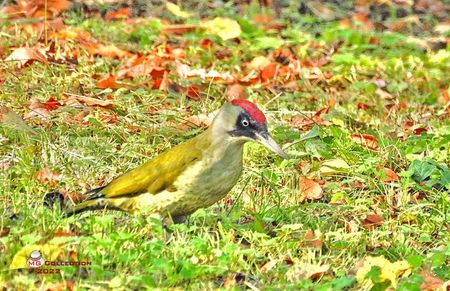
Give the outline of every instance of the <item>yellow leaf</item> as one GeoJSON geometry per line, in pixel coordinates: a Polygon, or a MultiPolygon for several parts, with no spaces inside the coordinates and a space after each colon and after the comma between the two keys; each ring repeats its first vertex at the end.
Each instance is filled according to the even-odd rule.
{"type": "Polygon", "coordinates": [[[191,13],[186,12],[182,10],[181,9],[179,6],[173,3],[169,2],[167,2],[166,5],[166,9],[174,15],[183,18],[189,18],[191,15],[191,13]]]}
{"type": "Polygon", "coordinates": [[[335,159],[333,160],[325,161],[322,165],[319,170],[322,175],[332,175],[340,172],[344,172],[349,169],[350,169],[350,167],[344,160],[340,159],[335,159]]]}
{"type": "Polygon", "coordinates": [[[397,278],[401,276],[405,277],[410,275],[412,268],[406,260],[399,261],[392,263],[383,256],[375,257],[371,257],[369,256],[364,259],[362,267],[357,270],[356,277],[358,283],[370,289],[373,284],[370,279],[365,279],[368,272],[375,266],[379,268],[381,272],[379,279],[383,282],[389,281],[394,289],[397,285],[397,278]]]}
{"type": "Polygon", "coordinates": [[[220,17],[216,17],[215,19],[208,21],[204,22],[202,26],[205,28],[207,33],[210,34],[217,35],[224,40],[232,39],[240,36],[241,32],[241,28],[237,21],[228,18],[220,17]]]}
{"type": "Polygon", "coordinates": [[[35,251],[38,251],[43,261],[55,261],[58,257],[63,251],[59,245],[49,244],[45,244],[41,245],[32,245],[26,246],[16,253],[8,269],[13,269],[28,268],[30,267],[27,262],[30,258],[32,253],[35,252],[34,254],[39,254],[35,251]]]}

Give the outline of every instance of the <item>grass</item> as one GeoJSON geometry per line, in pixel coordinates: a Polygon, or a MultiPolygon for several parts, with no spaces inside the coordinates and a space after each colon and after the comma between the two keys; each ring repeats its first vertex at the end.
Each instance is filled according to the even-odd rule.
{"type": "MultiPolygon", "coordinates": [[[[358,263],[367,256],[383,256],[392,262],[408,260],[412,274],[398,279],[398,290],[417,290],[424,281],[422,270],[429,270],[442,281],[450,280],[449,133],[448,106],[437,101],[443,90],[449,91],[450,49],[425,50],[407,41],[408,32],[396,33],[368,31],[359,27],[343,28],[336,22],[315,22],[308,18],[299,18],[280,32],[284,37],[250,26],[242,34],[240,43],[212,38],[222,50],[231,50],[231,57],[220,60],[209,50],[199,46],[197,42],[206,37],[200,30],[180,36],[168,36],[170,42],[182,44],[193,67],[232,70],[259,55],[268,55],[278,46],[291,47],[301,59],[321,58],[333,46],[340,42],[340,48],[320,70],[333,73],[330,78],[309,79],[308,68],[297,82],[298,89],[267,89],[259,85],[248,86],[248,95],[268,112],[270,131],[281,144],[295,143],[286,150],[292,159],[283,161],[254,143],[246,146],[243,176],[227,197],[210,208],[196,211],[186,224],[176,224],[164,229],[160,221],[141,216],[133,217],[120,212],[104,211],[63,218],[58,210],[42,207],[44,193],[60,188],[79,193],[107,182],[168,148],[201,132],[201,128],[180,129],[179,125],[190,116],[214,111],[223,103],[226,86],[210,83],[199,102],[175,92],[163,92],[142,87],[111,89],[99,89],[93,76],[114,72],[126,60],[80,57],[75,67],[54,63],[47,65],[37,62],[20,70],[11,62],[2,62],[0,104],[21,115],[30,113],[29,102],[34,99],[43,103],[51,97],[62,100],[65,93],[112,98],[113,108],[94,107],[83,104],[65,105],[51,112],[51,118],[31,117],[25,121],[37,132],[32,135],[0,122],[0,165],[5,168],[0,173],[0,217],[1,287],[8,289],[30,289],[63,281],[63,288],[92,289],[188,288],[344,290],[364,288],[355,280],[358,263]],[[61,267],[61,275],[28,274],[28,270],[7,270],[15,254],[25,246],[33,244],[58,244],[64,249],[63,258],[68,258],[70,250],[79,259],[93,262],[89,267],[61,267]],[[322,199],[303,201],[298,180],[302,175],[321,181],[324,192],[322,199]],[[337,102],[316,126],[302,130],[292,121],[294,116],[305,116],[326,106],[331,98],[337,102]],[[366,133],[377,137],[380,150],[373,151],[354,142],[349,136],[355,133],[366,133]],[[329,175],[322,174],[323,162],[342,159],[350,166],[329,175]],[[62,176],[54,185],[36,179],[36,173],[46,167],[62,176]],[[399,182],[385,183],[383,167],[392,168],[400,177],[399,182]],[[376,215],[384,219],[374,226],[368,226],[367,215],[376,215]],[[308,273],[324,265],[330,266],[316,275],[308,273]],[[413,128],[427,128],[422,134],[414,134],[413,128]],[[387,87],[376,86],[375,79],[383,80],[387,87]],[[367,104],[368,109],[358,110],[357,103],[367,104]],[[406,129],[407,121],[412,121],[413,129],[406,129]],[[107,122],[114,115],[118,122],[107,122]],[[371,44],[375,37],[379,44],[371,44]]],[[[161,27],[153,21],[139,27],[95,19],[85,19],[73,11],[65,15],[67,24],[89,31],[99,40],[114,43],[129,50],[150,53],[163,41],[159,33],[161,27]]],[[[36,44],[38,37],[3,24],[0,31],[9,36],[1,42],[4,52],[10,52],[11,48],[36,44]]],[[[377,288],[387,288],[379,273],[381,267],[367,275],[377,288]]],[[[180,80],[173,74],[169,78],[183,86],[199,80],[180,80]]],[[[242,27],[251,22],[246,17],[238,19],[242,27]]]]}

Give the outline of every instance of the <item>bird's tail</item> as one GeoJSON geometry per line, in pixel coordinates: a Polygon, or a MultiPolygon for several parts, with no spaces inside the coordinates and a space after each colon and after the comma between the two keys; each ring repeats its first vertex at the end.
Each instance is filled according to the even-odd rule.
{"type": "Polygon", "coordinates": [[[70,217],[71,216],[85,211],[92,210],[102,209],[106,207],[106,200],[102,197],[101,190],[105,187],[100,187],[90,191],[85,194],[85,199],[79,203],[75,204],[63,194],[57,191],[47,193],[44,198],[44,205],[49,208],[57,204],[66,217],[70,217]]]}

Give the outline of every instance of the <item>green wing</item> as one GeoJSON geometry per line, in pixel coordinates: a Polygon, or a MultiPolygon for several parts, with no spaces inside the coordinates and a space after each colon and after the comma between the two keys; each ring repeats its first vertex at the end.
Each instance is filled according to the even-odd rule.
{"type": "Polygon", "coordinates": [[[203,151],[206,145],[203,138],[208,132],[206,132],[186,142],[172,148],[140,166],[118,177],[100,191],[104,197],[111,198],[130,195],[134,195],[146,192],[156,194],[167,189],[171,191],[175,191],[173,184],[177,178],[186,168],[197,160],[201,160],[203,151]]]}

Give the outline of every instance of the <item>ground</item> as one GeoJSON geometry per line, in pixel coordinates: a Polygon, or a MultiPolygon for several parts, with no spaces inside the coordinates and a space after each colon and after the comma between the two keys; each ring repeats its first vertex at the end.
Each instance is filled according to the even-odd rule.
{"type": "Polygon", "coordinates": [[[211,9],[207,16],[163,6],[160,18],[129,16],[127,8],[116,14],[100,9],[54,7],[46,27],[37,8],[30,18],[6,16],[0,25],[0,146],[0,243],[1,261],[0,286],[6,289],[135,289],[156,287],[201,290],[217,288],[232,289],[354,290],[395,288],[401,290],[448,288],[450,279],[450,185],[449,152],[450,137],[449,106],[450,57],[448,21],[407,5],[407,15],[398,16],[399,6],[388,7],[386,18],[367,8],[367,13],[343,10],[344,16],[325,14],[327,7],[285,7],[279,20],[255,4],[241,7],[227,6],[211,9]],[[246,145],[243,176],[226,198],[210,208],[196,211],[185,224],[164,225],[158,219],[112,211],[88,212],[65,219],[58,208],[43,207],[44,194],[57,188],[69,199],[78,200],[85,191],[98,187],[167,149],[200,133],[209,123],[209,114],[233,97],[248,98],[259,105],[268,116],[269,130],[291,158],[285,161],[255,143],[246,145]],[[89,266],[54,266],[59,274],[30,274],[28,269],[11,269],[13,263],[23,264],[36,247],[48,261],[89,261],[89,266]]]}

